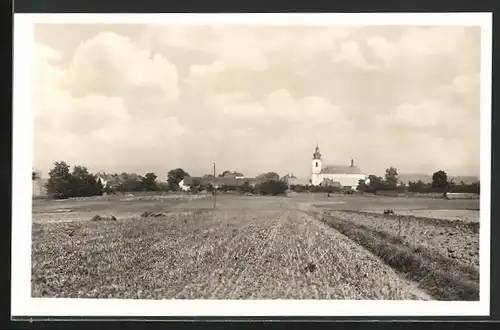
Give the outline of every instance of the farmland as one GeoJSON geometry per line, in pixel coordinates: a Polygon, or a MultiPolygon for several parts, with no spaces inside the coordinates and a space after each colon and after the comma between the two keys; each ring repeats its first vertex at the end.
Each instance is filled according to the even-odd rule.
{"type": "Polygon", "coordinates": [[[478,201],[382,198],[354,196],[335,196],[327,199],[323,194],[273,197],[220,195],[214,211],[211,197],[193,196],[102,197],[60,201],[35,200],[33,207],[32,267],[32,292],[34,296],[163,299],[439,299],[477,300],[478,274],[478,225],[466,227],[465,222],[451,222],[446,220],[417,218],[401,232],[397,216],[392,218],[363,212],[374,212],[373,205],[396,210],[457,210],[478,208],[478,201]],[[408,250],[410,256],[418,255],[422,269],[430,263],[439,271],[452,270],[468,275],[464,280],[427,276],[437,280],[429,282],[415,276],[416,270],[399,267],[378,252],[388,247],[394,251],[415,248],[418,252],[408,250]],[[94,215],[103,216],[103,221],[89,221],[94,215]],[[115,221],[105,221],[107,216],[116,217],[115,221]],[[370,238],[361,240],[361,233],[370,238]],[[448,289],[435,289],[440,285],[448,289]]]}

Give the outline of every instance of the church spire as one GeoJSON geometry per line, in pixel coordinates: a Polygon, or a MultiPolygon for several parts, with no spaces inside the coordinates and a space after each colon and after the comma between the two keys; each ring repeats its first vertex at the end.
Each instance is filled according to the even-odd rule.
{"type": "Polygon", "coordinates": [[[349,166],[354,167],[354,160],[351,156],[351,165],[349,166]]]}
{"type": "Polygon", "coordinates": [[[317,143],[314,154],[313,155],[313,159],[321,159],[321,154],[319,148],[318,143],[317,143]]]}

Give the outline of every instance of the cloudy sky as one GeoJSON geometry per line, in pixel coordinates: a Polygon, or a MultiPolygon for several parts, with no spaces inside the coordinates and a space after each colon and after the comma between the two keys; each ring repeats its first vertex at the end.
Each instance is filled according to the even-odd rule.
{"type": "Polygon", "coordinates": [[[319,143],[325,164],[349,164],[351,156],[366,174],[382,174],[387,166],[394,166],[402,173],[430,173],[443,168],[451,175],[479,175],[479,115],[480,29],[473,27],[348,27],[266,26],[90,25],[38,24],[35,33],[36,43],[35,162],[34,167],[46,174],[54,161],[63,159],[71,165],[83,164],[93,171],[146,173],[154,170],[161,178],[173,167],[182,167],[194,176],[210,173],[214,159],[219,170],[236,170],[250,176],[269,171],[308,176],[315,144],[319,143]]]}

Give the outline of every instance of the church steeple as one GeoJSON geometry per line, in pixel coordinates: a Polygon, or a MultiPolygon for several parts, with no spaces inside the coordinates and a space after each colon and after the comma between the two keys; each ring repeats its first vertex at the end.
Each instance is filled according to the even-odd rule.
{"type": "Polygon", "coordinates": [[[351,165],[349,166],[354,167],[354,160],[351,156],[351,165]]]}
{"type": "Polygon", "coordinates": [[[314,154],[313,155],[313,159],[321,159],[321,155],[318,144],[317,143],[314,154]]]}

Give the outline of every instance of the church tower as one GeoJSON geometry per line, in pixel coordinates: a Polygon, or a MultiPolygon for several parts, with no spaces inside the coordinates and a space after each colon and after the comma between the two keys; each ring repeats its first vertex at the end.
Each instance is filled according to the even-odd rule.
{"type": "Polygon", "coordinates": [[[313,155],[312,164],[312,174],[311,181],[312,185],[319,185],[321,182],[320,177],[320,173],[322,169],[322,162],[321,155],[318,144],[313,155]]]}

